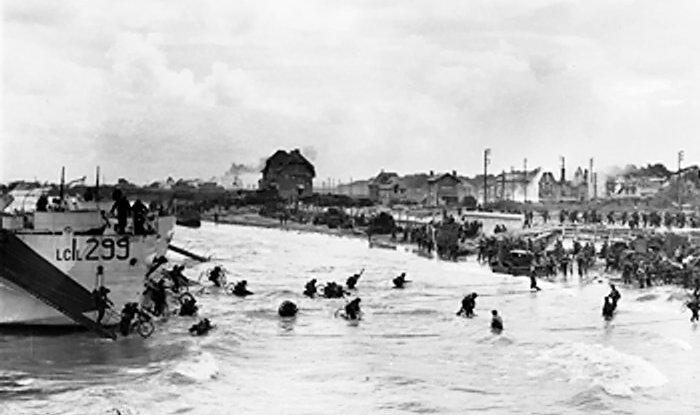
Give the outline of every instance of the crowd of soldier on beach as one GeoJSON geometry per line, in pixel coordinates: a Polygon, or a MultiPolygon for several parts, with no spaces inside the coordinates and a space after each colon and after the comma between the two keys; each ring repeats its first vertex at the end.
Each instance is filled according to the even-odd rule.
{"type": "MultiPolygon", "coordinates": [[[[482,232],[483,226],[482,222],[477,220],[469,221],[465,216],[459,223],[453,216],[448,215],[440,222],[433,220],[426,224],[415,226],[409,226],[399,229],[403,239],[398,240],[395,236],[393,239],[403,243],[415,243],[421,251],[423,250],[430,254],[435,247],[435,231],[438,226],[456,224],[455,237],[456,241],[463,243],[468,239],[476,238],[482,232]]],[[[457,255],[457,252],[445,252],[449,256],[457,255]]],[[[441,247],[437,246],[439,252],[441,247]]],[[[452,248],[454,251],[454,244],[452,248]]],[[[442,254],[442,252],[437,253],[442,254]]]]}
{"type": "MultiPolygon", "coordinates": [[[[630,228],[631,229],[669,227],[686,228],[684,227],[695,228],[700,227],[700,219],[693,215],[687,215],[683,212],[679,212],[675,213],[667,211],[641,211],[635,210],[630,212],[625,210],[618,212],[612,210],[605,213],[599,212],[595,209],[581,210],[574,209],[570,210],[563,209],[558,212],[558,223],[562,225],[567,223],[572,224],[604,224],[612,226],[617,225],[630,228]]],[[[535,211],[527,211],[522,214],[524,214],[524,227],[529,228],[534,226],[535,211]]],[[[548,210],[540,210],[538,212],[542,223],[547,224],[553,221],[548,210]]]]}
{"type": "Polygon", "coordinates": [[[596,251],[594,245],[589,242],[582,244],[577,240],[573,242],[573,248],[569,250],[565,249],[560,238],[554,244],[553,249],[547,251],[547,241],[543,239],[535,240],[531,238],[515,237],[503,237],[493,236],[491,237],[484,237],[479,240],[477,255],[477,259],[479,263],[492,265],[505,262],[509,253],[513,250],[523,250],[532,253],[531,270],[538,276],[553,278],[560,274],[565,278],[569,275],[573,275],[575,265],[579,276],[583,277],[588,275],[589,270],[595,263],[596,251]]]}
{"type": "MultiPolygon", "coordinates": [[[[489,265],[495,270],[507,263],[511,252],[521,250],[532,254],[526,274],[531,277],[531,289],[540,290],[536,283],[536,277],[544,277],[551,280],[561,276],[565,279],[573,273],[575,264],[579,278],[587,278],[591,269],[597,266],[599,260],[604,262],[603,273],[618,272],[624,285],[630,287],[637,286],[641,289],[667,284],[677,284],[686,289],[694,289],[685,305],[692,311],[691,322],[697,322],[700,303],[700,247],[689,244],[686,239],[669,249],[668,238],[674,237],[656,234],[629,241],[610,241],[606,238],[598,250],[592,242],[581,243],[578,239],[574,239],[571,249],[565,249],[562,241],[559,237],[549,250],[547,238],[536,240],[524,237],[502,236],[483,237],[479,242],[477,257],[478,262],[489,265]]],[[[603,315],[607,320],[611,319],[621,296],[615,285],[611,283],[611,293],[604,298],[603,315]]]]}

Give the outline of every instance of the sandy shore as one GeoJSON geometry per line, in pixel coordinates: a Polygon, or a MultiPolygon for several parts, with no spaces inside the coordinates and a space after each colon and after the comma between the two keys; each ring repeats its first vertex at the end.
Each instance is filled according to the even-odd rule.
{"type": "MultiPolygon", "coordinates": [[[[338,228],[332,229],[324,225],[315,225],[311,223],[301,223],[289,221],[284,225],[277,219],[261,216],[259,214],[250,212],[244,212],[230,213],[220,214],[219,213],[217,223],[278,229],[318,233],[337,236],[343,236],[367,239],[367,235],[364,230],[356,229],[342,229],[338,228]]],[[[389,241],[390,235],[375,235],[371,238],[375,241],[384,240],[389,241]]],[[[213,214],[202,214],[202,220],[211,222],[215,222],[213,214]]]]}

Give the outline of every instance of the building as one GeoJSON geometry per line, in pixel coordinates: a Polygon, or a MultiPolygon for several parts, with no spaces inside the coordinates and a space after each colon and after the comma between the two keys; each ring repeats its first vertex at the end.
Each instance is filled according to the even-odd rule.
{"type": "Polygon", "coordinates": [[[406,175],[401,178],[402,183],[406,189],[406,201],[410,203],[421,204],[427,204],[429,196],[429,179],[433,176],[433,172],[431,170],[430,174],[422,173],[406,175]]]}
{"type": "Polygon", "coordinates": [[[455,171],[451,173],[446,173],[436,176],[431,174],[428,180],[428,191],[427,204],[431,206],[438,206],[455,205],[461,203],[467,193],[463,182],[457,175],[455,171]]]}
{"type": "Polygon", "coordinates": [[[584,201],[589,199],[589,182],[588,171],[578,167],[571,182],[566,180],[565,170],[562,166],[560,179],[557,181],[551,172],[543,172],[538,182],[538,197],[540,202],[565,202],[584,201]]]}
{"type": "Polygon", "coordinates": [[[443,206],[460,204],[464,204],[466,198],[470,197],[476,199],[477,193],[476,187],[465,177],[460,177],[455,170],[450,173],[446,173],[436,176],[432,174],[428,179],[428,194],[425,203],[432,206],[443,206]]]}
{"type": "MultiPolygon", "coordinates": [[[[520,202],[539,202],[539,182],[543,174],[542,169],[539,167],[533,170],[512,170],[509,172],[503,172],[489,181],[489,197],[490,201],[505,200],[520,202]]],[[[483,189],[479,193],[481,197],[480,201],[483,201],[483,189]]],[[[479,187],[483,188],[483,175],[479,187]]]]}
{"type": "Polygon", "coordinates": [[[368,184],[369,197],[372,201],[386,205],[394,203],[400,203],[406,201],[406,188],[396,172],[385,172],[382,170],[378,175],[370,180],[368,184]]]}
{"type": "MultiPolygon", "coordinates": [[[[488,203],[492,203],[504,200],[520,202],[539,202],[539,183],[544,173],[540,167],[531,170],[511,170],[509,173],[504,171],[497,175],[489,174],[487,177],[486,184],[488,203]]],[[[483,174],[470,179],[462,180],[471,185],[473,195],[479,204],[484,202],[484,178],[483,174]]]]}
{"type": "MultiPolygon", "coordinates": [[[[483,204],[484,200],[484,174],[480,174],[472,178],[466,179],[465,181],[470,184],[474,192],[474,196],[479,204],[483,204]]],[[[497,184],[496,177],[490,174],[486,176],[487,203],[491,203],[499,200],[498,186],[497,184]]]]}
{"type": "Polygon", "coordinates": [[[538,198],[542,201],[550,201],[557,200],[558,196],[560,192],[559,186],[559,182],[555,179],[552,172],[544,172],[540,178],[538,185],[539,186],[538,193],[538,198]]]}
{"type": "Polygon", "coordinates": [[[654,196],[666,186],[678,172],[671,172],[663,165],[659,163],[653,165],[649,164],[645,167],[637,167],[633,165],[626,166],[623,171],[619,174],[608,177],[605,182],[605,188],[607,196],[614,199],[619,198],[645,198],[654,196]]]}
{"type": "Polygon", "coordinates": [[[262,171],[262,178],[259,182],[259,188],[263,190],[270,189],[275,189],[281,198],[288,200],[292,200],[301,197],[311,196],[313,193],[313,180],[315,176],[315,167],[302,155],[298,149],[294,149],[288,153],[283,150],[279,150],[266,160],[264,169],[262,171]]]}
{"type": "Polygon", "coordinates": [[[204,182],[199,185],[198,189],[200,192],[209,193],[221,193],[225,192],[225,191],[224,187],[220,185],[215,181],[207,181],[209,182],[204,182]]]}
{"type": "Polygon", "coordinates": [[[461,183],[460,179],[454,174],[445,173],[441,175],[432,177],[428,180],[429,188],[428,204],[433,206],[444,205],[455,205],[459,203],[459,195],[458,188],[461,183]]]}
{"type": "Polygon", "coordinates": [[[618,176],[606,179],[606,193],[609,198],[645,198],[655,196],[662,188],[668,179],[659,177],[633,177],[618,176]]]}

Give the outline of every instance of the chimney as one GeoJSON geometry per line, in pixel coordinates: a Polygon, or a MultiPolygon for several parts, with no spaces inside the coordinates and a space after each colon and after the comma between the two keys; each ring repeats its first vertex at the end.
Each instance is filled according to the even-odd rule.
{"type": "Polygon", "coordinates": [[[565,167],[565,159],[562,155],[561,160],[561,175],[560,182],[563,183],[564,183],[566,179],[565,172],[566,172],[565,167]]]}
{"type": "Polygon", "coordinates": [[[430,177],[434,176],[434,171],[432,170],[429,171],[429,175],[430,177]]]}
{"type": "Polygon", "coordinates": [[[457,173],[456,170],[453,170],[452,173],[453,176],[457,177],[457,173]]]}

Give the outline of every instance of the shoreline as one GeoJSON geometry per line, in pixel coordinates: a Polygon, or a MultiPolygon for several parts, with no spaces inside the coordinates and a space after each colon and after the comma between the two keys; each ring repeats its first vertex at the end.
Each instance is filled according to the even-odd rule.
{"type": "MultiPolygon", "coordinates": [[[[227,224],[272,229],[287,230],[343,237],[350,237],[367,240],[367,234],[363,231],[359,230],[335,228],[329,228],[325,225],[314,225],[310,223],[301,223],[289,221],[285,224],[281,224],[280,220],[261,216],[256,213],[245,213],[241,214],[228,214],[220,217],[215,221],[212,214],[202,215],[201,221],[216,224],[227,224]]],[[[389,235],[373,235],[372,240],[381,239],[389,239],[389,235]]]]}
{"type": "MultiPolygon", "coordinates": [[[[364,230],[356,229],[329,228],[325,225],[315,225],[311,223],[301,223],[289,221],[285,224],[280,223],[279,219],[261,216],[256,212],[241,212],[239,213],[231,213],[219,216],[215,222],[212,214],[202,214],[202,221],[217,224],[229,224],[243,226],[321,234],[340,237],[347,237],[366,240],[370,248],[392,249],[396,250],[400,249],[425,258],[434,258],[435,253],[427,253],[423,251],[414,243],[405,243],[398,240],[392,241],[391,235],[373,235],[370,241],[364,230]]],[[[560,237],[593,241],[611,238],[630,237],[641,234],[654,234],[660,231],[659,229],[641,229],[633,230],[622,228],[612,228],[596,226],[551,226],[534,226],[530,228],[513,230],[511,236],[518,237],[531,237],[544,233],[556,231],[557,227],[561,232],[560,237]]],[[[591,270],[599,273],[598,278],[603,277],[620,284],[621,275],[605,273],[600,269],[601,265],[598,260],[596,266],[591,270]]],[[[698,229],[689,229],[684,232],[691,240],[698,236],[698,229]]],[[[461,260],[475,257],[477,252],[473,251],[461,260]]],[[[660,233],[677,231],[678,230],[664,229],[660,233]]]]}
{"type": "MultiPolygon", "coordinates": [[[[324,225],[303,224],[296,222],[289,222],[284,226],[276,219],[260,216],[256,213],[239,214],[229,215],[214,222],[212,215],[202,215],[202,221],[213,224],[226,224],[259,228],[297,231],[297,232],[321,234],[331,236],[348,237],[367,240],[367,234],[361,231],[335,228],[331,229],[324,225]]],[[[427,258],[414,244],[390,241],[390,235],[372,235],[372,241],[377,245],[373,247],[387,249],[381,245],[384,243],[393,245],[395,250],[403,249],[415,255],[434,260],[434,254],[427,258]]],[[[609,273],[604,271],[601,263],[592,271],[598,275],[585,277],[592,283],[607,280],[627,289],[637,289],[636,283],[623,284],[621,275],[617,273],[609,273]]],[[[668,284],[669,287],[673,287],[673,291],[666,300],[684,300],[688,293],[686,288],[677,284],[668,284]]],[[[558,276],[554,278],[542,277],[537,278],[550,283],[562,282],[557,280],[558,276]]],[[[542,232],[550,231],[551,228],[540,227],[529,231],[542,232]]],[[[475,259],[476,253],[468,254],[467,258],[475,259]]],[[[528,278],[521,275],[510,275],[516,278],[528,278]]],[[[488,266],[480,263],[481,267],[488,266]]],[[[454,262],[463,262],[463,259],[454,262]]],[[[499,273],[492,271],[495,275],[499,273]]]]}

